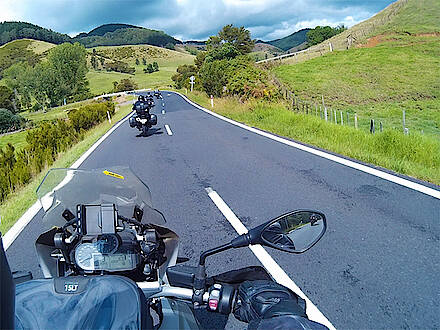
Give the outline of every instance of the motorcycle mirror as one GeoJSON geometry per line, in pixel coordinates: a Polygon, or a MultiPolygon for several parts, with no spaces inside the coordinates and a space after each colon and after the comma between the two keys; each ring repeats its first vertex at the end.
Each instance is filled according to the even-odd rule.
{"type": "Polygon", "coordinates": [[[283,251],[295,253],[302,253],[306,251],[319,241],[325,232],[326,228],[326,219],[324,214],[316,211],[295,211],[283,215],[278,218],[271,221],[263,228],[260,235],[263,245],[275,248],[283,251]]]}
{"type": "Polygon", "coordinates": [[[306,251],[319,241],[325,232],[326,228],[326,219],[324,214],[320,212],[311,210],[298,210],[289,212],[250,230],[247,234],[240,235],[230,243],[234,248],[246,246],[250,244],[259,244],[287,252],[294,253],[302,253],[306,251]]]}

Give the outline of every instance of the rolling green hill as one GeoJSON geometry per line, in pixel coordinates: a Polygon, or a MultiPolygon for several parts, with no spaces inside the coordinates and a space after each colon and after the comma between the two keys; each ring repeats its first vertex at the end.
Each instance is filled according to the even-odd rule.
{"type": "Polygon", "coordinates": [[[10,42],[4,45],[0,46],[0,80],[2,76],[2,71],[6,69],[15,63],[25,61],[32,65],[36,63],[45,56],[46,52],[56,45],[46,42],[27,39],[23,39],[10,42]]]}
{"type": "Polygon", "coordinates": [[[194,56],[184,53],[148,45],[130,45],[126,46],[103,46],[94,48],[88,53],[91,55],[94,49],[96,55],[103,58],[106,61],[121,61],[135,68],[135,74],[133,75],[123,73],[109,72],[102,70],[93,70],[92,67],[87,75],[92,93],[95,94],[110,92],[113,87],[113,81],[119,81],[124,78],[129,78],[133,80],[138,84],[139,88],[155,88],[172,84],[171,78],[176,72],[178,66],[184,64],[193,64],[194,56]],[[158,62],[160,71],[149,74],[142,72],[147,67],[143,63],[142,59],[146,59],[146,63],[158,62]],[[140,64],[136,65],[136,59],[138,59],[140,64]]]}
{"type": "Polygon", "coordinates": [[[125,24],[106,24],[98,27],[92,30],[88,33],[87,32],[87,36],[102,36],[109,32],[113,32],[119,29],[132,28],[141,28],[136,26],[125,24]]]}
{"type": "Polygon", "coordinates": [[[86,47],[109,46],[131,45],[146,44],[163,47],[169,44],[175,45],[181,42],[179,41],[161,31],[157,31],[143,28],[120,28],[111,32],[107,32],[103,35],[92,35],[73,39],[86,47]]]}
{"type": "MultiPolygon", "coordinates": [[[[402,111],[406,110],[406,126],[413,130],[440,136],[440,19],[436,19],[440,14],[440,2],[436,0],[400,0],[390,6],[379,14],[331,39],[334,45],[345,42],[346,35],[356,35],[360,36],[349,50],[336,51],[302,62],[297,59],[285,62],[294,64],[285,64],[273,69],[274,73],[293,91],[302,99],[314,103],[320,104],[323,95],[327,106],[353,114],[357,113],[366,127],[371,119],[383,122],[385,128],[402,129],[402,111]]],[[[316,47],[328,48],[328,41],[316,47]]]]}
{"type": "Polygon", "coordinates": [[[63,34],[32,24],[24,22],[4,22],[0,24],[0,45],[5,44],[11,41],[19,39],[31,39],[44,41],[55,44],[59,44],[65,42],[78,42],[82,44],[86,47],[107,46],[129,45],[138,44],[148,44],[163,47],[171,44],[173,45],[180,44],[181,42],[163,32],[125,24],[108,24],[102,25],[92,30],[88,33],[81,33],[73,38],[65,34],[63,34]]]}
{"type": "Polygon", "coordinates": [[[71,41],[71,39],[68,35],[59,33],[36,25],[24,22],[2,22],[0,25],[0,46],[14,40],[21,39],[31,39],[40,40],[56,44],[58,44],[71,41]]]}
{"type": "Polygon", "coordinates": [[[302,29],[302,30],[295,32],[290,35],[283,38],[274,40],[267,42],[269,44],[281,49],[285,51],[287,51],[300,45],[307,41],[307,32],[311,30],[312,29],[302,29]]]}

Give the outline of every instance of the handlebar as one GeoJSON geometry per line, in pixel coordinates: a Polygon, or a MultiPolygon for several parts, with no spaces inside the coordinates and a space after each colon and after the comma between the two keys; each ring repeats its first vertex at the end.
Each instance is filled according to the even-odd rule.
{"type": "MultiPolygon", "coordinates": [[[[205,307],[214,312],[218,312],[224,314],[229,314],[232,309],[235,296],[235,290],[232,286],[226,285],[214,284],[203,294],[203,305],[199,307],[205,307]]],[[[193,301],[193,297],[194,293],[192,289],[166,285],[162,285],[158,282],[139,282],[138,285],[147,297],[148,298],[159,298],[164,297],[181,299],[189,301],[193,301]]]]}

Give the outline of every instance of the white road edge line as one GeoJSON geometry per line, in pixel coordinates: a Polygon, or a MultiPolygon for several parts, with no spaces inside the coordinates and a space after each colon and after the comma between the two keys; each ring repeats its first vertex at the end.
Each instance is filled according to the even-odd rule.
{"type": "Polygon", "coordinates": [[[438,199],[440,199],[440,191],[426,186],[397,176],[344,158],[300,144],[278,136],[260,130],[235,121],[231,119],[222,116],[209,110],[204,108],[188,99],[186,96],[178,92],[172,92],[181,96],[186,101],[195,107],[213,116],[239,127],[265,137],[315,155],[364,172],[400,185],[420,192],[438,199]]]}
{"type": "MultiPolygon", "coordinates": [[[[12,244],[22,231],[29,223],[41,209],[41,205],[39,201],[35,202],[20,218],[4,235],[3,238],[4,249],[7,250],[12,244]]],[[[114,131],[126,121],[133,112],[130,113],[118,123],[111,128],[97,141],[78,159],[72,164],[70,168],[78,168],[95,149],[114,131]]]]}
{"type": "Polygon", "coordinates": [[[169,126],[170,125],[165,125],[165,129],[166,129],[168,135],[172,136],[173,134],[169,126]]]}
{"type": "MultiPolygon", "coordinates": [[[[306,301],[306,311],[310,320],[323,324],[332,330],[336,329],[323,314],[310,300],[293,281],[261,245],[250,245],[249,247],[265,268],[268,271],[275,281],[289,288],[306,301]]],[[[237,232],[239,235],[249,232],[243,224],[218,194],[218,193],[209,187],[205,189],[211,199],[217,207],[237,232]]]]}

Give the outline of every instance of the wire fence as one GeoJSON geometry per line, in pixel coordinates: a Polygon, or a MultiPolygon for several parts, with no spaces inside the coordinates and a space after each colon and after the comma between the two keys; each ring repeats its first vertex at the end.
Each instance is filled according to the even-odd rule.
{"type": "MultiPolygon", "coordinates": [[[[362,117],[355,113],[333,108],[326,105],[325,100],[323,95],[320,102],[305,101],[289,89],[275,77],[272,77],[274,83],[278,88],[283,97],[288,102],[288,109],[295,112],[313,116],[320,118],[325,121],[339,125],[354,127],[356,129],[368,130],[371,134],[375,134],[377,132],[382,132],[385,128],[385,123],[381,120],[377,120],[374,118],[370,118],[363,116],[362,117]]],[[[403,110],[402,129],[404,134],[409,134],[409,128],[406,127],[406,119],[405,110],[403,110]]],[[[391,128],[395,129],[396,127],[392,125],[388,125],[387,128],[391,128]]]]}

